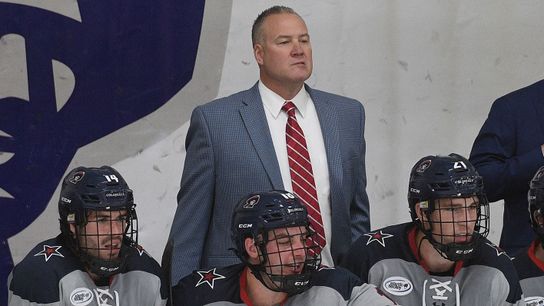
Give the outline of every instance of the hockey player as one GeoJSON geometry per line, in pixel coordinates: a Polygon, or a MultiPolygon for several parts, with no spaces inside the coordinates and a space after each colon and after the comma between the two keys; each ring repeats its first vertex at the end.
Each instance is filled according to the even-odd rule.
{"type": "Polygon", "coordinates": [[[518,254],[513,261],[519,276],[525,299],[526,305],[544,305],[544,250],[543,246],[544,238],[544,165],[536,173],[530,183],[530,188],[528,194],[529,211],[531,224],[538,238],[532,242],[530,246],[518,254]]]}
{"type": "Polygon", "coordinates": [[[243,263],[221,268],[213,268],[202,271],[197,271],[181,280],[173,289],[173,305],[179,305],[345,305],[393,305],[394,303],[379,293],[373,285],[364,284],[353,274],[343,269],[324,268],[320,267],[319,247],[311,239],[312,234],[306,209],[293,194],[285,191],[273,191],[252,194],[244,198],[235,208],[231,228],[233,242],[236,247],[235,252],[243,263]]]}
{"type": "Polygon", "coordinates": [[[58,207],[59,209],[61,234],[54,238],[38,244],[14,269],[9,278],[9,306],[28,305],[109,305],[113,306],[126,305],[136,306],[165,305],[167,297],[165,282],[161,278],[162,273],[157,262],[148,255],[137,243],[137,220],[132,191],[118,172],[110,167],[105,166],[98,168],[79,167],[71,171],[63,180],[58,207]]]}
{"type": "Polygon", "coordinates": [[[489,204],[483,191],[482,179],[468,160],[456,153],[448,156],[428,156],[419,160],[412,169],[409,182],[408,199],[412,222],[386,227],[361,236],[352,246],[342,265],[361,277],[362,280],[375,285],[381,289],[393,300],[402,305],[510,305],[523,304],[518,278],[510,259],[505,253],[485,238],[488,234],[489,204]]]}

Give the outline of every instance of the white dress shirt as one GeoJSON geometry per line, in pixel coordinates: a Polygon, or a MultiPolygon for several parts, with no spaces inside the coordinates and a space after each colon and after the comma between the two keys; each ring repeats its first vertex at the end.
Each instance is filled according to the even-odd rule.
{"type": "MultiPolygon", "coordinates": [[[[318,198],[326,240],[327,242],[321,254],[323,264],[332,267],[334,266],[330,250],[331,232],[331,218],[330,195],[329,172],[325,147],[320,124],[314,104],[308,93],[303,86],[298,94],[291,100],[296,106],[296,118],[304,133],[310,157],[318,198]]],[[[286,100],[268,88],[260,81],[258,85],[261,98],[263,102],[266,116],[281,174],[284,187],[287,191],[293,192],[286,146],[286,125],[288,117],[281,109],[286,100]]]]}

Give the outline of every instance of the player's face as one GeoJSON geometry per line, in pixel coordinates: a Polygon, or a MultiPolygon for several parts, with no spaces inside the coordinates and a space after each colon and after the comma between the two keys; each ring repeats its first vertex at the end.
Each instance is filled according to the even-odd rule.
{"type": "Polygon", "coordinates": [[[255,56],[260,68],[262,81],[273,90],[277,87],[298,85],[302,86],[303,82],[310,77],[312,70],[312,51],[309,34],[306,26],[303,20],[296,15],[292,14],[283,13],[267,16],[262,26],[262,39],[254,45],[254,50],[255,56]]]}
{"type": "Polygon", "coordinates": [[[79,230],[81,231],[79,241],[81,249],[86,251],[90,255],[103,260],[113,260],[118,257],[122,243],[126,226],[127,210],[121,210],[117,211],[90,211],[87,217],[88,223],[79,230]]]}
{"type": "Polygon", "coordinates": [[[471,241],[477,220],[479,203],[476,196],[464,198],[445,198],[436,200],[435,205],[435,209],[431,214],[433,238],[438,242],[445,244],[452,243],[467,243],[471,241]]]}
{"type": "Polygon", "coordinates": [[[279,275],[287,275],[300,274],[304,267],[304,263],[306,259],[307,246],[307,240],[308,232],[304,226],[299,226],[293,227],[275,229],[268,232],[268,243],[266,244],[266,248],[268,260],[265,264],[268,274],[279,275]]]}

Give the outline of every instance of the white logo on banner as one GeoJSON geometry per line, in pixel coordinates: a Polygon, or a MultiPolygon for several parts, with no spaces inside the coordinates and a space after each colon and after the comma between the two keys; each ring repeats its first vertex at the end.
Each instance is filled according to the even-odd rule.
{"type": "Polygon", "coordinates": [[[539,306],[544,305],[544,297],[538,296],[532,296],[530,297],[525,297],[525,299],[524,300],[527,306],[539,306]]]}

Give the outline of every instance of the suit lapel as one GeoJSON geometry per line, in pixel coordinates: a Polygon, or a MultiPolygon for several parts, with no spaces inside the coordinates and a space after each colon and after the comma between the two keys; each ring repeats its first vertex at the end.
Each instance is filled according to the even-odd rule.
{"type": "Polygon", "coordinates": [[[242,99],[243,106],[240,109],[240,114],[253,145],[266,172],[274,189],[284,189],[284,188],[278,163],[270,133],[262,101],[256,84],[248,91],[248,95],[242,99]]]}
{"type": "MultiPolygon", "coordinates": [[[[309,92],[315,107],[319,120],[324,141],[329,172],[331,203],[338,203],[335,198],[335,197],[344,195],[341,191],[343,173],[339,141],[338,122],[337,112],[331,102],[327,100],[317,91],[313,91],[310,87],[306,86],[306,90],[309,92]]],[[[341,203],[343,199],[336,199],[341,203]]]]}

